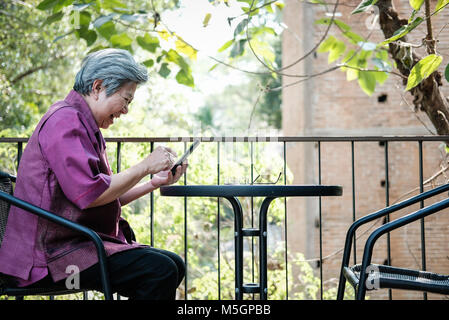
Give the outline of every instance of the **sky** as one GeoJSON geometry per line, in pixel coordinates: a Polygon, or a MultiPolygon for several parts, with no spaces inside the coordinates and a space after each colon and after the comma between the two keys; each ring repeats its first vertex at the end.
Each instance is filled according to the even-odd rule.
{"type": "Polygon", "coordinates": [[[227,84],[234,84],[247,80],[246,75],[239,71],[234,71],[228,68],[225,74],[217,70],[220,68],[227,68],[222,66],[217,68],[213,71],[208,70],[217,63],[209,57],[217,57],[221,60],[226,61],[228,53],[219,54],[218,49],[224,45],[228,40],[232,39],[235,26],[241,19],[235,19],[235,23],[230,26],[227,19],[228,17],[239,16],[242,11],[236,1],[229,1],[229,7],[222,3],[216,6],[210,4],[208,0],[182,0],[180,4],[180,9],[175,11],[167,11],[163,13],[161,19],[171,31],[175,32],[180,36],[188,43],[198,50],[196,61],[192,62],[193,73],[195,80],[195,88],[192,90],[191,88],[173,83],[190,104],[188,109],[191,111],[197,110],[204,105],[204,100],[208,94],[220,93],[227,84]],[[206,28],[203,24],[204,18],[210,13],[211,17],[206,28]]]}
{"type": "Polygon", "coordinates": [[[162,20],[167,22],[170,28],[175,31],[189,43],[205,55],[216,55],[218,49],[227,41],[232,39],[234,26],[229,26],[226,18],[239,15],[243,12],[235,1],[229,1],[230,7],[222,3],[216,6],[212,5],[208,0],[181,0],[181,9],[174,11],[168,11],[163,14],[162,20]],[[204,19],[208,13],[212,14],[207,27],[202,26],[204,19]]]}

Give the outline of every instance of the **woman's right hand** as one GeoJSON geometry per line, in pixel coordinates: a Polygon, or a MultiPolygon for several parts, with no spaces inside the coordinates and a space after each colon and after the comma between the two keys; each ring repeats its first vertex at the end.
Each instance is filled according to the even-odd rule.
{"type": "Polygon", "coordinates": [[[144,159],[143,162],[146,167],[147,174],[155,174],[161,171],[168,170],[172,168],[175,162],[177,156],[176,152],[171,149],[172,148],[162,146],[158,146],[155,150],[144,159]]]}

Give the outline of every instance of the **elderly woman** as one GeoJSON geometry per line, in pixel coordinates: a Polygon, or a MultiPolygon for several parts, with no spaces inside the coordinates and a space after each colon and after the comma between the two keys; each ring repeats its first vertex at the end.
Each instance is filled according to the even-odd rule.
{"type": "MultiPolygon", "coordinates": [[[[106,145],[100,129],[106,129],[113,124],[115,119],[128,112],[128,107],[133,99],[137,85],[147,81],[146,69],[137,63],[126,50],[106,49],[87,55],[76,77],[73,89],[64,100],[56,102],[42,118],[28,142],[20,162],[15,190],[15,196],[95,230],[103,240],[108,258],[108,267],[113,291],[133,299],[174,299],[177,288],[184,277],[185,265],[181,258],[174,253],[137,243],[131,228],[121,216],[121,206],[151,192],[160,186],[175,183],[186,170],[187,164],[178,167],[174,176],[170,170],[177,155],[169,148],[160,146],[137,164],[117,174],[111,171],[105,152],[106,145]],[[138,184],[140,180],[150,174],[155,174],[149,182],[138,184]]],[[[93,244],[74,232],[28,213],[16,207],[11,207],[6,233],[0,251],[0,272],[12,276],[19,286],[65,286],[65,280],[73,270],[79,270],[80,288],[101,288],[97,255],[93,244]]]]}

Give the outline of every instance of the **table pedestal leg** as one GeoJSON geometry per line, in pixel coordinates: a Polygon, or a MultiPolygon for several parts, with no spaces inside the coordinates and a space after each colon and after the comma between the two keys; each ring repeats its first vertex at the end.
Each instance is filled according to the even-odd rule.
{"type": "MultiPolygon", "coordinates": [[[[235,294],[236,300],[243,300],[243,221],[243,211],[239,200],[235,197],[225,197],[232,205],[235,217],[234,231],[235,247],[235,294]]],[[[259,230],[258,230],[260,253],[259,269],[260,281],[259,285],[260,291],[260,300],[267,300],[267,214],[270,203],[276,198],[274,197],[266,197],[262,203],[259,215],[259,230]]]]}
{"type": "Polygon", "coordinates": [[[259,228],[260,232],[259,239],[259,245],[260,251],[259,255],[260,259],[259,267],[260,281],[260,300],[267,300],[267,213],[270,203],[276,198],[272,197],[268,197],[263,200],[260,210],[259,217],[259,228]]]}
{"type": "Polygon", "coordinates": [[[241,205],[239,201],[236,197],[225,197],[231,204],[233,208],[235,219],[235,231],[234,235],[235,243],[235,294],[236,300],[243,300],[243,236],[242,232],[243,224],[243,216],[242,209],[241,205]]]}

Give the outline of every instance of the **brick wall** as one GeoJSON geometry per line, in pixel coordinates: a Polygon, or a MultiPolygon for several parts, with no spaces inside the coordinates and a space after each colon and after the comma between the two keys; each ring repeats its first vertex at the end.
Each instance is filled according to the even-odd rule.
{"type": "MultiPolygon", "coordinates": [[[[285,88],[283,92],[283,136],[340,136],[425,135],[429,134],[428,128],[434,130],[424,114],[415,114],[411,109],[409,95],[403,91],[402,80],[398,77],[392,76],[369,97],[360,89],[355,81],[347,82],[345,73],[338,70],[285,88]]],[[[352,220],[351,144],[346,142],[321,143],[322,183],[343,185],[344,196],[336,198],[322,198],[323,257],[329,256],[323,263],[323,275],[325,283],[336,285],[334,280],[338,279],[341,257],[339,251],[343,246],[346,232],[352,220]]],[[[376,142],[355,142],[355,205],[357,218],[386,206],[385,173],[385,147],[376,142]]],[[[299,56],[304,55],[322,36],[326,26],[312,24],[314,19],[323,16],[323,7],[294,0],[285,0],[284,21],[288,27],[283,36],[283,60],[284,66],[296,61],[299,56]]],[[[419,184],[419,167],[418,144],[414,142],[390,142],[388,146],[389,162],[389,203],[416,194],[419,184]]],[[[317,221],[317,200],[289,199],[288,204],[289,223],[288,228],[288,245],[290,250],[304,252],[307,258],[319,257],[319,235],[317,221]]],[[[449,274],[449,215],[444,213],[425,218],[426,252],[427,270],[449,274]]],[[[421,223],[417,222],[390,234],[392,265],[417,269],[421,266],[421,223]]],[[[317,147],[312,143],[288,143],[287,148],[287,162],[294,175],[294,183],[317,183],[317,147]]],[[[343,15],[338,17],[360,34],[366,35],[370,32],[366,27],[367,14],[349,15],[360,1],[346,1],[336,10],[343,15]]],[[[328,68],[327,54],[311,55],[285,72],[291,74],[312,74],[328,68]]],[[[427,179],[440,169],[441,158],[440,143],[428,142],[424,144],[424,179],[427,179]]],[[[449,59],[449,29],[445,28],[439,35],[438,52],[443,55],[442,72],[449,59]]],[[[385,237],[376,244],[374,262],[382,264],[387,257],[387,242],[385,237]]],[[[434,18],[433,23],[437,34],[449,20],[449,11],[447,9],[434,18]]],[[[422,293],[393,290],[393,299],[422,299],[422,293]]],[[[367,237],[366,228],[358,231],[357,258],[360,263],[364,241],[367,237]]],[[[396,7],[403,17],[409,18],[409,1],[396,1],[396,7]]],[[[388,299],[388,291],[381,290],[370,294],[372,299],[388,299]]],[[[409,42],[418,43],[425,33],[422,27],[409,42]]],[[[375,30],[370,38],[374,43],[382,38],[381,30],[375,30]]],[[[299,80],[295,77],[283,77],[283,84],[287,85],[299,80]]],[[[342,40],[342,35],[333,27],[330,33],[342,40]]],[[[441,299],[442,296],[429,294],[429,299],[441,299]]],[[[445,94],[449,97],[449,85],[445,85],[445,94]]],[[[407,211],[401,211],[391,218],[403,215],[407,211]]],[[[446,181],[442,175],[437,182],[446,181]]],[[[426,201],[428,204],[438,199],[426,201]]]]}

